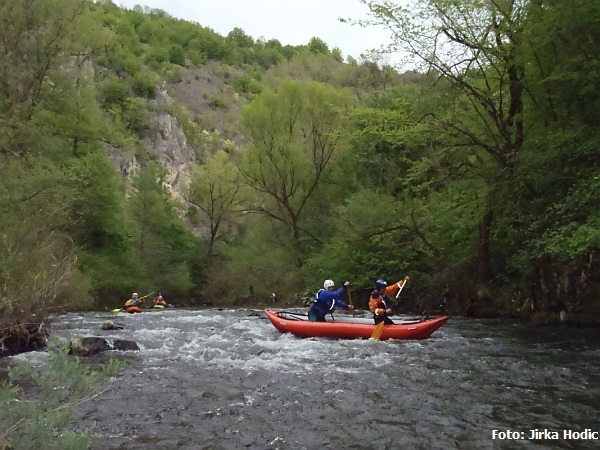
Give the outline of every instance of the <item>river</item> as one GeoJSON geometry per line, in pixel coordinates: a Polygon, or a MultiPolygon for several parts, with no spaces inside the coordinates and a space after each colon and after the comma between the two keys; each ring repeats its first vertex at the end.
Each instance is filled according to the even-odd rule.
{"type": "Polygon", "coordinates": [[[124,369],[106,392],[81,406],[75,417],[74,430],[91,429],[95,437],[94,449],[500,449],[576,449],[600,448],[600,337],[597,330],[563,327],[533,327],[509,320],[478,320],[453,318],[429,338],[421,341],[397,341],[302,339],[278,332],[259,309],[214,310],[167,309],[130,315],[110,312],[60,315],[54,318],[53,333],[65,339],[69,336],[101,336],[109,340],[130,339],[140,344],[141,352],[109,353],[127,362],[124,369]],[[103,332],[100,326],[109,319],[124,329],[103,332]]]}

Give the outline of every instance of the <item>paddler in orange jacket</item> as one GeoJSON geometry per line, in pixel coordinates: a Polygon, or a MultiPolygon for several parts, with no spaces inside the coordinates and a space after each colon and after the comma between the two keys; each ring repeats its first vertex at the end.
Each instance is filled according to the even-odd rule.
{"type": "Polygon", "coordinates": [[[158,298],[154,299],[153,304],[155,306],[160,306],[167,307],[168,305],[166,301],[164,299],[162,295],[163,294],[159,292],[157,297],[158,298]]]}
{"type": "Polygon", "coordinates": [[[392,313],[390,302],[385,298],[388,296],[393,296],[399,293],[399,292],[409,278],[407,275],[403,280],[398,281],[398,282],[388,286],[386,281],[382,279],[378,279],[375,284],[376,288],[371,294],[369,301],[369,308],[373,314],[374,322],[376,325],[383,321],[386,324],[395,324],[387,315],[392,313]]]}

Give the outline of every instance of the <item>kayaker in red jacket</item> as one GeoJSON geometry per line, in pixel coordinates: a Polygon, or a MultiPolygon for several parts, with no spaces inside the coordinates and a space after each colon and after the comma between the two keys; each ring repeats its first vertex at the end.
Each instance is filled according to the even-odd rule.
{"type": "Polygon", "coordinates": [[[167,307],[168,305],[166,301],[164,299],[162,295],[163,294],[159,292],[155,300],[154,298],[153,305],[156,306],[160,306],[167,307]]]}
{"type": "Polygon", "coordinates": [[[353,306],[348,304],[341,298],[345,290],[350,283],[347,281],[338,289],[334,291],[334,281],[327,279],[324,283],[324,287],[317,292],[314,299],[308,314],[309,320],[313,322],[326,322],[325,315],[333,313],[336,307],[341,307],[353,311],[353,306]]]}
{"type": "Polygon", "coordinates": [[[389,286],[388,286],[386,281],[382,279],[378,279],[375,284],[376,288],[371,294],[369,301],[369,308],[373,314],[374,323],[377,324],[383,321],[386,324],[395,324],[387,315],[392,313],[391,302],[385,298],[388,296],[393,296],[397,294],[409,278],[408,276],[401,280],[389,286]]]}

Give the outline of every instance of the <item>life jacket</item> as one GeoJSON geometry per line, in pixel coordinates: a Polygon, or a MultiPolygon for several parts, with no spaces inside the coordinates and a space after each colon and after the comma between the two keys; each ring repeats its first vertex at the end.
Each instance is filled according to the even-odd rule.
{"type": "Polygon", "coordinates": [[[133,299],[133,298],[126,301],[124,307],[126,308],[132,306],[137,306],[140,302],[139,298],[137,299],[133,299]]]}
{"type": "Polygon", "coordinates": [[[384,311],[388,309],[388,305],[387,304],[385,295],[375,289],[371,294],[369,304],[369,309],[374,313],[376,309],[383,309],[384,311]]]}
{"type": "Polygon", "coordinates": [[[335,307],[335,299],[329,300],[320,299],[318,295],[326,289],[322,288],[317,292],[313,300],[313,304],[316,306],[320,307],[321,309],[326,308],[331,311],[333,311],[335,307]]]}

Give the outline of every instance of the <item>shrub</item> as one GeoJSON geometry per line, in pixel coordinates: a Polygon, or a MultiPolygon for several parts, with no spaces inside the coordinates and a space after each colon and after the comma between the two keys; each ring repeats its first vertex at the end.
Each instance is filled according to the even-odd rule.
{"type": "Polygon", "coordinates": [[[155,81],[148,77],[140,75],[134,78],[132,84],[132,90],[135,95],[141,97],[148,99],[152,99],[156,97],[157,89],[155,81]]]}
{"type": "Polygon", "coordinates": [[[225,107],[226,105],[222,99],[216,97],[212,97],[208,103],[210,107],[214,108],[218,108],[225,107]]]}
{"type": "Polygon", "coordinates": [[[169,62],[176,64],[180,66],[185,66],[185,56],[184,51],[181,45],[172,45],[169,49],[168,53],[169,55],[169,62]]]}
{"type": "Polygon", "coordinates": [[[116,80],[112,80],[107,82],[102,86],[101,91],[101,102],[103,106],[107,109],[113,106],[123,107],[126,99],[129,95],[129,91],[126,85],[122,82],[116,80]]]}
{"type": "MultiPolygon", "coordinates": [[[[68,429],[74,411],[77,405],[93,398],[109,388],[108,379],[122,368],[122,364],[113,360],[98,370],[93,370],[83,366],[79,360],[68,356],[66,347],[48,352],[47,369],[38,371],[34,370],[26,361],[21,361],[9,369],[8,380],[0,386],[0,429],[5,430],[0,438],[1,442],[13,449],[45,449],[76,450],[89,448],[91,444],[91,436],[87,431],[75,432],[68,429]],[[28,386],[26,392],[19,386],[28,386]]],[[[54,340],[53,346],[58,345],[58,341],[54,340]]]]}

